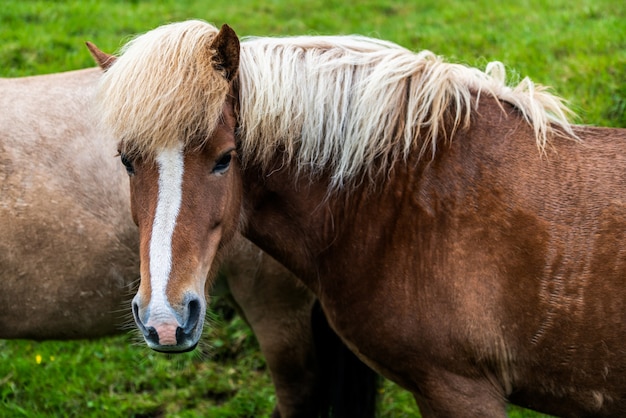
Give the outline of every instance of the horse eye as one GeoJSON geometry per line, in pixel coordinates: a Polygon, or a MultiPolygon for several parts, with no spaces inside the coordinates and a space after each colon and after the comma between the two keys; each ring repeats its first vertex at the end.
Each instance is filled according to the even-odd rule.
{"type": "Polygon", "coordinates": [[[129,176],[131,176],[135,174],[135,173],[132,161],[123,153],[121,153],[120,156],[122,164],[124,165],[129,176]]]}
{"type": "Polygon", "coordinates": [[[216,163],[213,169],[213,173],[216,174],[224,174],[228,169],[230,165],[232,159],[232,155],[229,151],[229,153],[223,155],[216,163]]]}

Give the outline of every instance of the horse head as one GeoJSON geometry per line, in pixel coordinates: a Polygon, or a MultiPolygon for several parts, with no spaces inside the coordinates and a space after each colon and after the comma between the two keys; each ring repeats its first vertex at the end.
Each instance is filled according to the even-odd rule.
{"type": "Polygon", "coordinates": [[[132,214],[140,235],[141,283],[132,305],[135,321],[149,347],[157,351],[180,352],[192,350],[197,344],[201,335],[206,311],[206,289],[212,282],[210,274],[224,247],[231,239],[240,225],[241,185],[235,141],[235,100],[230,90],[239,65],[239,41],[233,30],[225,25],[219,30],[203,22],[194,21],[183,25],[167,25],[137,37],[126,46],[119,57],[113,58],[101,52],[93,45],[88,45],[97,62],[105,69],[99,94],[100,112],[104,123],[110,126],[119,140],[119,153],[129,175],[132,214]]]}

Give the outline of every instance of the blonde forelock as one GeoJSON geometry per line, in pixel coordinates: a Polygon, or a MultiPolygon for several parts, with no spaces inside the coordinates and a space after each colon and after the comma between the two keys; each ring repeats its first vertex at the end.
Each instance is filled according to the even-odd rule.
{"type": "Polygon", "coordinates": [[[212,62],[215,52],[209,49],[210,42],[218,32],[217,28],[205,22],[194,20],[162,26],[133,39],[122,48],[121,54],[103,76],[99,93],[101,119],[113,132],[121,142],[122,151],[128,154],[152,155],[159,149],[172,147],[181,143],[186,146],[192,141],[197,141],[210,136],[216,125],[222,112],[222,107],[229,89],[229,83],[220,71],[216,70],[212,62]]]}

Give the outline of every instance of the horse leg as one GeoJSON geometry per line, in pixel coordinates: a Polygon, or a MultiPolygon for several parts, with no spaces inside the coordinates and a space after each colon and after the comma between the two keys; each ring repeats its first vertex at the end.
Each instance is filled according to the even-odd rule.
{"type": "Polygon", "coordinates": [[[303,417],[317,417],[317,370],[311,320],[311,312],[315,299],[314,295],[283,267],[251,244],[245,242],[241,252],[223,265],[232,297],[238,306],[241,313],[251,327],[258,340],[262,353],[266,359],[276,392],[277,406],[272,416],[276,418],[303,417]]]}
{"type": "Polygon", "coordinates": [[[419,407],[422,418],[471,418],[475,417],[494,418],[506,418],[506,400],[502,390],[491,380],[485,377],[477,378],[470,378],[443,371],[445,372],[438,372],[421,387],[420,393],[414,393],[415,400],[419,407]]]}
{"type": "Polygon", "coordinates": [[[360,360],[354,353],[350,351],[337,334],[332,330],[322,309],[320,303],[316,300],[311,317],[316,354],[318,379],[318,405],[319,417],[334,418],[372,418],[376,416],[380,379],[379,375],[360,360]]]}

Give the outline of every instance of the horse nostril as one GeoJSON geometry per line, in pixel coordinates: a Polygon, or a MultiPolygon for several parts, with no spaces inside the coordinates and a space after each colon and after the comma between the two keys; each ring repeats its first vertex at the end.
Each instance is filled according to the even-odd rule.
{"type": "Polygon", "coordinates": [[[201,304],[199,300],[194,298],[189,301],[187,306],[188,314],[187,320],[185,324],[183,324],[183,331],[186,333],[190,333],[197,325],[200,318],[201,312],[201,304]]]}
{"type": "Polygon", "coordinates": [[[159,337],[158,333],[154,327],[146,327],[145,329],[144,336],[147,341],[154,344],[159,344],[159,337]]]}
{"type": "Polygon", "coordinates": [[[193,336],[200,321],[202,312],[202,306],[200,300],[196,298],[192,298],[187,304],[187,319],[182,326],[177,328],[176,333],[176,339],[178,344],[182,344],[186,340],[193,339],[193,336]]]}
{"type": "Polygon", "coordinates": [[[147,342],[155,344],[159,344],[159,335],[157,331],[154,327],[150,326],[146,326],[141,319],[139,312],[139,304],[133,299],[132,305],[132,309],[135,321],[139,329],[142,333],[147,342]]]}
{"type": "Polygon", "coordinates": [[[144,335],[147,335],[147,331],[140,316],[139,309],[139,305],[134,299],[132,302],[132,310],[135,321],[135,322],[144,335]]]}
{"type": "Polygon", "coordinates": [[[138,304],[134,299],[132,302],[132,311],[136,322],[139,323],[141,322],[139,318],[139,308],[138,304]]]}

